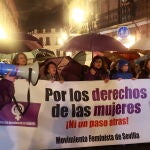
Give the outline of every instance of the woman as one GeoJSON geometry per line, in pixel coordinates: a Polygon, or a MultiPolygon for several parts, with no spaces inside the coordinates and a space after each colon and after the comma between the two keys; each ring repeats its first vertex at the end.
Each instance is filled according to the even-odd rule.
{"type": "Polygon", "coordinates": [[[53,82],[56,81],[61,81],[62,79],[62,78],[59,74],[57,70],[57,66],[54,62],[50,62],[45,66],[44,75],[45,73],[45,78],[43,79],[48,80],[49,80],[53,82]]]}
{"type": "Polygon", "coordinates": [[[126,79],[133,79],[133,74],[129,72],[129,62],[127,60],[121,59],[118,61],[118,69],[116,73],[112,75],[112,79],[119,79],[117,80],[126,79]]]}
{"type": "MultiPolygon", "coordinates": [[[[16,54],[13,60],[12,59],[12,64],[15,65],[19,66],[23,66],[27,65],[27,56],[23,53],[22,52],[17,54],[16,54]]],[[[17,79],[24,79],[21,77],[17,77],[17,79]]]]}
{"type": "Polygon", "coordinates": [[[89,70],[88,70],[86,74],[85,72],[84,80],[101,80],[108,81],[109,79],[109,73],[105,67],[105,61],[104,63],[103,57],[99,56],[95,56],[92,60],[92,62],[91,62],[89,70]]]}
{"type": "Polygon", "coordinates": [[[12,64],[22,66],[27,65],[27,56],[23,53],[20,53],[16,54],[12,62],[12,64]]]}
{"type": "Polygon", "coordinates": [[[138,76],[139,80],[140,79],[150,78],[150,58],[146,60],[143,68],[140,72],[138,76]]]}

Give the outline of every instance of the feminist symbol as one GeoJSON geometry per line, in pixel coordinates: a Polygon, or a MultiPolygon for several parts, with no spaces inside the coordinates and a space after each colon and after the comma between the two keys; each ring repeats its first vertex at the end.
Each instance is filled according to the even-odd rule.
{"type": "MultiPolygon", "coordinates": [[[[21,115],[19,111],[18,110],[17,106],[15,105],[14,104],[11,110],[12,114],[14,115],[16,120],[19,121],[21,119],[21,115]]],[[[24,106],[20,103],[18,103],[18,105],[21,111],[24,111],[24,106]]]]}

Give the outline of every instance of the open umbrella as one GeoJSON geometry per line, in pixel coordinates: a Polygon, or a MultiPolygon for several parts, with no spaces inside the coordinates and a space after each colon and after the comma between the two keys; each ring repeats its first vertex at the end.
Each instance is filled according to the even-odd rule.
{"type": "Polygon", "coordinates": [[[56,57],[55,53],[53,53],[55,52],[47,49],[39,48],[41,49],[38,49],[31,51],[35,58],[35,60],[40,61],[44,61],[49,58],[53,58],[56,57]]]}
{"type": "Polygon", "coordinates": [[[109,52],[107,51],[102,53],[100,52],[94,52],[94,56],[98,55],[107,57],[110,61],[115,61],[121,59],[125,59],[129,61],[132,60],[138,59],[140,57],[139,53],[135,50],[133,51],[126,51],[122,52],[124,51],[119,52],[121,51],[115,52],[111,52],[113,51],[109,52]]]}
{"type": "Polygon", "coordinates": [[[150,45],[149,38],[145,36],[143,37],[136,42],[130,49],[132,50],[136,50],[138,53],[142,54],[142,56],[134,60],[136,64],[137,63],[144,62],[145,60],[150,58],[150,45]]]}
{"type": "Polygon", "coordinates": [[[82,65],[84,65],[86,60],[87,54],[83,51],[81,51],[77,53],[73,58],[73,59],[82,65]]]}
{"type": "Polygon", "coordinates": [[[10,40],[9,38],[4,40],[0,40],[0,53],[4,53],[7,54],[11,53],[24,52],[28,52],[35,49],[42,48],[43,46],[40,41],[40,40],[33,36],[29,34],[21,33],[17,33],[19,34],[14,35],[14,39],[12,39],[10,40]]]}
{"type": "Polygon", "coordinates": [[[139,64],[140,62],[144,62],[145,60],[150,59],[150,53],[149,55],[145,55],[141,57],[139,57],[139,58],[134,60],[135,63],[139,64]]]}
{"type": "Polygon", "coordinates": [[[45,77],[44,71],[46,66],[49,62],[54,62],[57,66],[58,71],[63,77],[65,81],[77,81],[81,80],[83,71],[83,69],[86,67],[75,61],[75,60],[68,56],[64,56],[66,57],[61,57],[49,58],[42,63],[40,69],[40,79],[44,79],[45,77]]]}
{"type": "Polygon", "coordinates": [[[66,42],[60,49],[60,50],[69,51],[77,50],[82,51],[125,51],[128,49],[126,48],[117,40],[112,37],[103,34],[89,33],[89,34],[85,34],[74,37],[66,42]]]}
{"type": "Polygon", "coordinates": [[[61,73],[62,69],[70,62],[71,58],[72,57],[67,56],[65,57],[58,57],[48,58],[43,62],[41,63],[40,68],[40,78],[43,79],[45,75],[44,74],[45,66],[50,62],[54,62],[57,66],[58,72],[61,73]]]}

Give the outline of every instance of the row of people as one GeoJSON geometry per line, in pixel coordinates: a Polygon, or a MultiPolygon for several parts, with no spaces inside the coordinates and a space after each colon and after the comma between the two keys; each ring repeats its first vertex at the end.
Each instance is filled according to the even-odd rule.
{"type": "MultiPolygon", "coordinates": [[[[139,79],[150,78],[150,59],[148,59],[145,61],[144,66],[137,71],[136,72],[136,68],[132,68],[132,71],[131,68],[130,63],[126,60],[125,59],[121,59],[118,61],[117,62],[113,68],[108,69],[105,67],[105,63],[103,57],[97,56],[95,57],[94,57],[91,63],[89,71],[86,75],[85,81],[86,80],[104,80],[109,78],[110,79],[119,79],[117,80],[124,79],[133,79],[137,78],[139,79]]],[[[135,65],[134,67],[136,67],[135,65]]]]}
{"type": "MultiPolygon", "coordinates": [[[[106,82],[107,82],[111,79],[119,79],[117,80],[126,79],[135,79],[134,72],[132,71],[131,73],[130,68],[130,66],[128,61],[123,59],[119,60],[115,67],[108,69],[106,68],[105,63],[103,57],[97,56],[95,56],[92,60],[90,67],[86,70],[84,70],[82,80],[103,80],[106,82]]],[[[9,72],[1,81],[0,79],[0,92],[1,90],[0,99],[0,109],[6,104],[10,102],[11,100],[11,98],[14,94],[14,87],[13,82],[15,81],[16,77],[11,77],[9,72]]],[[[63,77],[58,73],[57,69],[57,65],[53,62],[48,62],[50,63],[46,64],[44,72],[45,76],[44,80],[57,81],[63,81],[63,77]]],[[[140,71],[136,73],[136,78],[143,79],[150,78],[150,59],[147,59],[143,67],[140,71]]],[[[17,54],[12,62],[12,64],[17,65],[27,65],[27,58],[25,54],[24,53],[20,53],[18,54],[17,54]]]]}
{"type": "MultiPolygon", "coordinates": [[[[106,64],[104,58],[100,56],[95,56],[92,60],[89,68],[85,70],[84,71],[80,80],[86,80],[84,81],[91,80],[103,80],[107,82],[110,79],[119,79],[117,80],[126,79],[131,79],[140,78],[138,79],[145,78],[150,78],[150,59],[147,59],[145,62],[144,66],[138,72],[131,70],[129,62],[127,60],[121,59],[112,67],[112,64],[109,68],[109,70],[106,66],[106,64]]],[[[65,77],[61,75],[63,74],[58,73],[57,65],[53,62],[51,61],[45,65],[44,70],[44,78],[41,78],[45,80],[58,81],[62,81],[65,77]]],[[[22,65],[27,65],[27,56],[23,53],[18,53],[14,58],[11,64],[18,65],[24,66],[22,65]]],[[[73,69],[75,68],[70,68],[73,69]]]]}
{"type": "MultiPolygon", "coordinates": [[[[125,79],[133,79],[140,78],[138,79],[146,78],[150,78],[150,59],[148,59],[146,60],[143,68],[142,68],[137,72],[132,70],[131,72],[130,68],[130,64],[127,60],[121,59],[116,63],[116,66],[110,69],[106,68],[105,63],[103,57],[99,56],[97,56],[93,58],[90,66],[82,75],[82,80],[88,81],[89,80],[103,80],[106,82],[107,82],[111,79],[119,79],[117,80],[125,79]]],[[[63,79],[57,70],[57,66],[55,63],[51,62],[49,62],[46,66],[44,71],[46,80],[54,80],[58,81],[63,79]]],[[[73,67],[72,69],[74,69],[73,67]]]]}

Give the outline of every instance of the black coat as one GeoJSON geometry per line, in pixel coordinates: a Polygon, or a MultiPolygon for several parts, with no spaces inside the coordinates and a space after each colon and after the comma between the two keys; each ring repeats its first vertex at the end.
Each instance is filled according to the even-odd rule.
{"type": "Polygon", "coordinates": [[[150,72],[148,70],[144,69],[142,71],[141,69],[141,73],[140,71],[138,78],[140,79],[143,79],[150,78],[150,72]]]}
{"type": "Polygon", "coordinates": [[[12,101],[12,97],[13,97],[15,92],[14,87],[14,86],[13,82],[10,81],[5,79],[1,79],[3,80],[0,80],[0,109],[3,109],[1,108],[12,101]]]}

